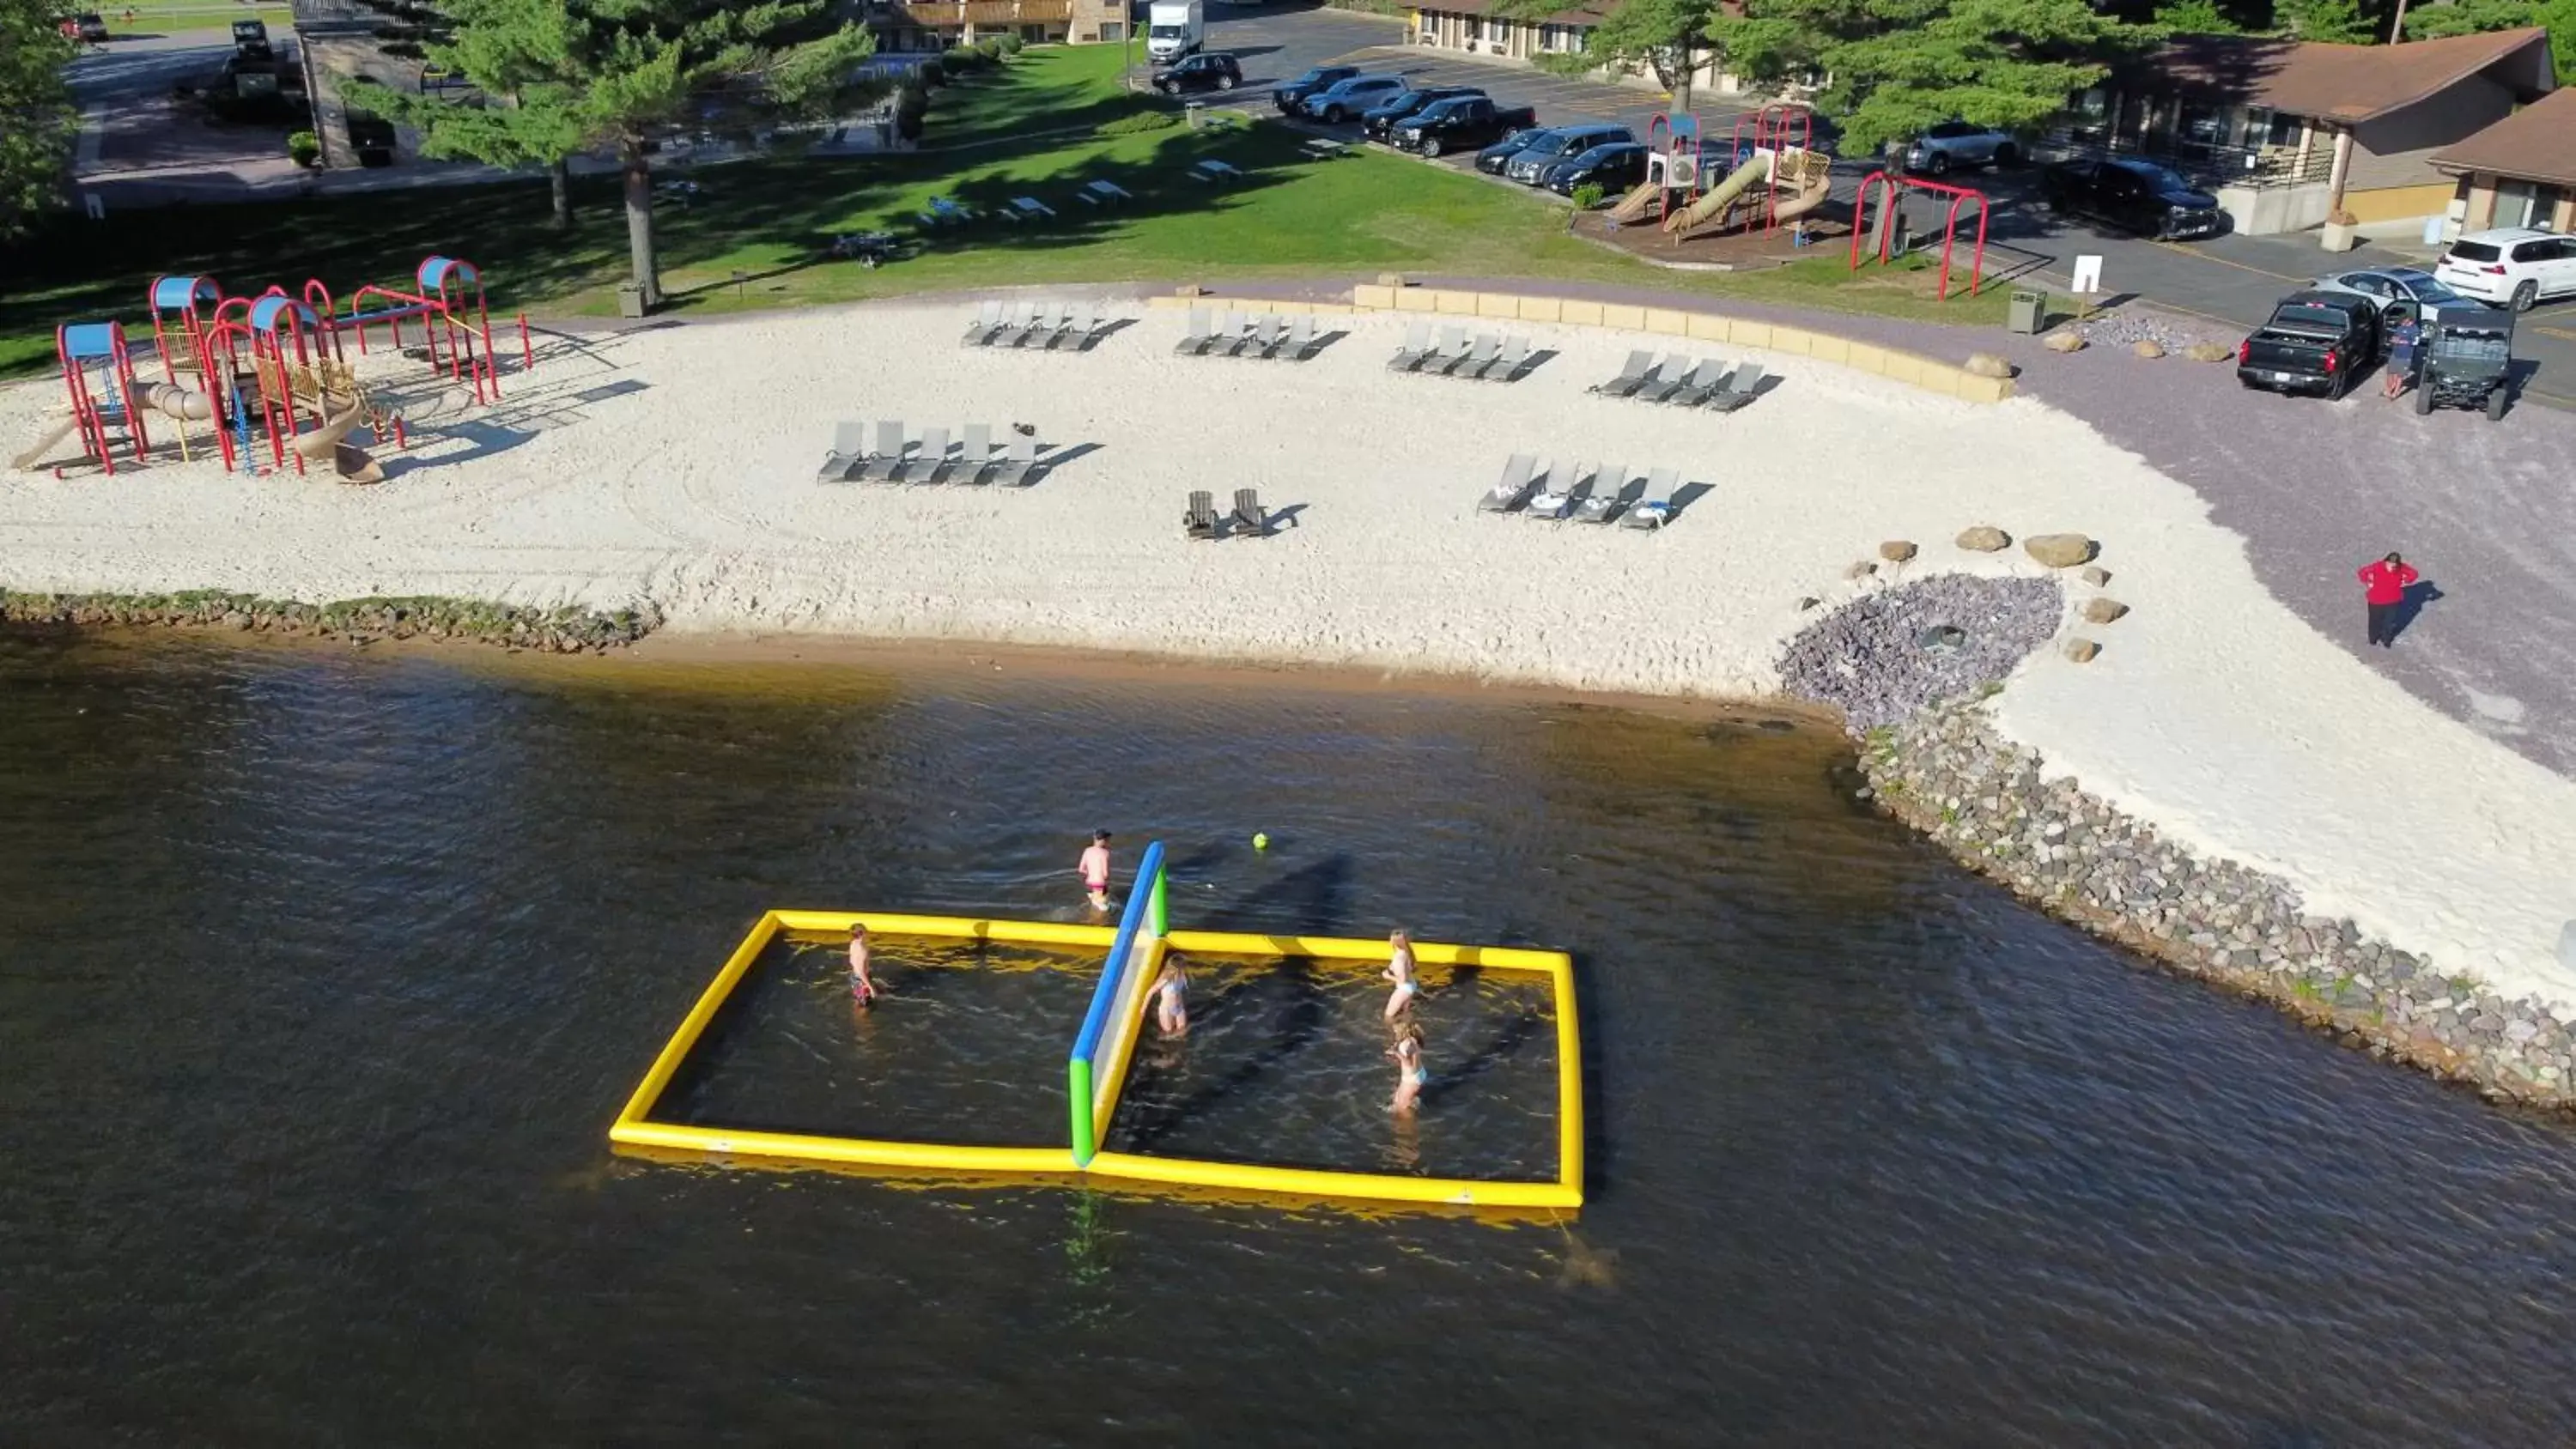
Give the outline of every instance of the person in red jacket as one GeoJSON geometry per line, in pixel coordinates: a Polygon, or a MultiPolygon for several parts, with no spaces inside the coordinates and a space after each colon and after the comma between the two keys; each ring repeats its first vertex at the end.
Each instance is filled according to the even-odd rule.
{"type": "Polygon", "coordinates": [[[2401,625],[2400,612],[2408,588],[2419,579],[2419,571],[2405,563],[2399,553],[2392,551],[2382,559],[2364,566],[2356,572],[2365,589],[2368,614],[2368,644],[2384,647],[2391,646],[2401,625]]]}

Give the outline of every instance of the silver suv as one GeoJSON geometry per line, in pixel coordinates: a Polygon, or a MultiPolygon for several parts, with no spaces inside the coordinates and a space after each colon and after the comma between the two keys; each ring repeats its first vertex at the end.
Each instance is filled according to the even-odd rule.
{"type": "Polygon", "coordinates": [[[1915,140],[1905,154],[1906,169],[1940,176],[1956,167],[1993,165],[2010,166],[2018,161],[2021,149],[2010,134],[1957,121],[1934,125],[1915,140]]]}

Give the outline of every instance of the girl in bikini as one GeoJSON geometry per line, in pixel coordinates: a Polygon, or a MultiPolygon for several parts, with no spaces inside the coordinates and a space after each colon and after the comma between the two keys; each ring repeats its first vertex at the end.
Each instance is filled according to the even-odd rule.
{"type": "Polygon", "coordinates": [[[1416,976],[1414,955],[1407,930],[1399,928],[1390,934],[1391,959],[1381,976],[1395,983],[1383,1013],[1385,1020],[1392,1022],[1409,1007],[1419,994],[1420,986],[1416,976]]]}
{"type": "Polygon", "coordinates": [[[879,993],[870,976],[868,932],[863,925],[853,927],[849,950],[850,983],[854,999],[862,1006],[872,1006],[879,993]]]}
{"type": "Polygon", "coordinates": [[[1158,1031],[1165,1037],[1176,1037],[1186,1034],[1188,1026],[1185,998],[1186,980],[1180,957],[1168,953],[1152,989],[1156,1002],[1158,1031]]]}
{"type": "Polygon", "coordinates": [[[1422,1051],[1425,1039],[1419,1023],[1408,1013],[1395,1023],[1393,1030],[1393,1044],[1386,1055],[1396,1063],[1399,1073],[1390,1108],[1393,1113],[1408,1114],[1413,1111],[1428,1079],[1422,1051]]]}

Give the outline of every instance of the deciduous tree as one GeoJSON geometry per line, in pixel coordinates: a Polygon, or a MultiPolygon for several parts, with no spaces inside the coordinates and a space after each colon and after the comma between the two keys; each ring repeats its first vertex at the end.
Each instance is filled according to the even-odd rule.
{"type": "Polygon", "coordinates": [[[75,55],[75,45],[57,29],[64,15],[48,0],[0,0],[0,242],[20,236],[38,214],[59,204],[69,175],[68,162],[77,130],[77,117],[61,67],[75,55]]]}
{"type": "MultiPolygon", "coordinates": [[[[1586,33],[1582,52],[1543,55],[1540,63],[1553,70],[1575,72],[1613,65],[1651,73],[1662,88],[1673,94],[1675,110],[1688,109],[1690,79],[1706,49],[1706,27],[1714,9],[1713,0],[1622,0],[1586,33]]],[[[1529,23],[1543,23],[1566,9],[1565,0],[1504,0],[1496,12],[1529,23]]]]}

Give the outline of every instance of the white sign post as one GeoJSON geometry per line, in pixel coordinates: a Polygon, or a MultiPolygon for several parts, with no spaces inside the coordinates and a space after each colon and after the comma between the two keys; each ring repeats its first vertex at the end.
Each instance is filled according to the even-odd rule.
{"type": "MultiPolygon", "coordinates": [[[[2072,272],[2071,291],[2080,299],[2087,299],[2101,291],[2101,274],[2104,257],[2097,254],[2080,254],[2075,258],[2072,272]]],[[[2079,300],[2079,312],[2089,320],[2090,306],[2089,300],[2079,300]]]]}

